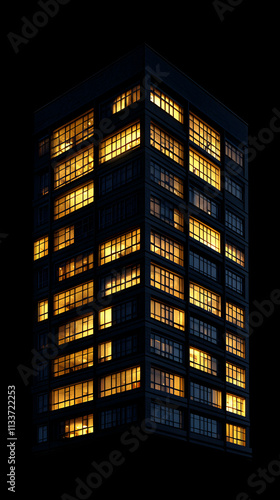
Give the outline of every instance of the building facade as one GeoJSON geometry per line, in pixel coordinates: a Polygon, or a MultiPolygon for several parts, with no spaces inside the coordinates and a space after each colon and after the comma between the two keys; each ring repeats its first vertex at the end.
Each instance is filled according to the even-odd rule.
{"type": "Polygon", "coordinates": [[[82,441],[93,440],[121,430],[132,423],[151,426],[156,433],[245,455],[250,455],[248,316],[248,167],[244,151],[247,141],[247,126],[240,118],[147,46],[142,46],[35,112],[34,227],[34,346],[41,355],[41,363],[33,385],[34,407],[34,450],[43,450],[82,441]]]}

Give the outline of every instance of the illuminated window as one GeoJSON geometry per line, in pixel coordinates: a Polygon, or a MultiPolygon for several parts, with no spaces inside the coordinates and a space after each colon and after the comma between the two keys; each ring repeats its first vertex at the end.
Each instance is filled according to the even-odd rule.
{"type": "Polygon", "coordinates": [[[198,220],[191,217],[189,219],[189,236],[212,249],[220,253],[220,233],[217,231],[198,220]]]}
{"type": "Polygon", "coordinates": [[[98,346],[98,362],[103,362],[108,361],[112,359],[112,341],[106,341],[108,342],[100,343],[98,346]]]}
{"type": "Polygon", "coordinates": [[[59,264],[57,268],[57,277],[59,281],[62,281],[76,275],[86,271],[93,268],[93,253],[89,253],[87,254],[82,254],[72,258],[64,263],[59,264]]]}
{"type": "Polygon", "coordinates": [[[184,281],[183,277],[172,272],[164,268],[155,265],[151,263],[150,278],[150,282],[151,286],[152,286],[181,299],[184,299],[184,281]]]}
{"type": "Polygon", "coordinates": [[[151,389],[154,389],[160,391],[166,392],[173,395],[177,396],[184,397],[184,377],[177,375],[154,368],[151,367],[151,380],[150,385],[151,389]]]}
{"type": "Polygon", "coordinates": [[[137,302],[134,298],[134,300],[127,301],[99,311],[99,330],[111,327],[137,317],[137,302]]]}
{"type": "Polygon", "coordinates": [[[198,208],[214,218],[218,218],[218,207],[217,203],[213,201],[213,200],[206,196],[196,189],[192,187],[190,187],[189,194],[189,202],[191,203],[198,208]]]}
{"type": "Polygon", "coordinates": [[[226,426],[226,441],[230,443],[236,444],[242,446],[246,446],[246,429],[243,427],[227,423],[226,426]]]}
{"type": "Polygon", "coordinates": [[[232,289],[238,293],[243,294],[244,282],[244,278],[236,273],[226,268],[225,273],[225,282],[226,286],[232,289]]]}
{"type": "Polygon", "coordinates": [[[240,357],[245,358],[245,340],[238,336],[229,332],[226,332],[226,350],[231,353],[235,355],[240,357]]]}
{"type": "Polygon", "coordinates": [[[245,398],[235,395],[228,393],[226,395],[226,411],[243,416],[246,416],[246,402],[245,398]]]}
{"type": "Polygon", "coordinates": [[[54,167],[54,189],[56,189],[71,182],[76,179],[81,177],[92,171],[94,167],[94,158],[93,147],[91,147],[78,154],[62,163],[60,163],[54,167]]]}
{"type": "Polygon", "coordinates": [[[123,93],[116,98],[113,103],[112,112],[114,114],[124,109],[134,103],[140,100],[141,97],[140,84],[123,93]]]}
{"type": "Polygon", "coordinates": [[[94,132],[93,123],[93,111],[90,111],[69,123],[58,129],[53,132],[51,139],[51,156],[52,158],[63,153],[92,136],[94,132]]]}
{"type": "Polygon", "coordinates": [[[225,256],[243,267],[245,266],[245,257],[244,252],[239,249],[235,246],[229,243],[226,243],[225,246],[225,256]]]}
{"type": "Polygon", "coordinates": [[[51,409],[52,411],[71,406],[91,401],[93,400],[93,380],[89,380],[65,386],[57,389],[53,389],[51,393],[51,409]]]}
{"type": "Polygon", "coordinates": [[[244,153],[234,146],[227,141],[225,141],[225,155],[239,165],[243,167],[244,161],[244,153]]]}
{"type": "Polygon", "coordinates": [[[151,195],[150,202],[150,214],[158,218],[177,229],[182,232],[184,231],[184,217],[182,213],[177,209],[175,205],[165,200],[163,200],[151,195]]]}
{"type": "Polygon", "coordinates": [[[150,97],[151,102],[152,102],[170,115],[181,123],[183,123],[183,108],[173,100],[166,95],[157,88],[153,86],[151,86],[150,97]]]}
{"type": "Polygon", "coordinates": [[[150,240],[150,250],[160,256],[182,266],[184,265],[184,249],[183,245],[178,242],[167,237],[161,234],[156,233],[153,231],[151,231],[150,240]]]}
{"type": "Polygon", "coordinates": [[[136,389],[140,387],[141,373],[140,365],[136,367],[129,368],[120,372],[114,373],[101,378],[100,381],[100,397],[104,397],[109,396],[123,392],[136,389]]]}
{"type": "Polygon", "coordinates": [[[115,260],[123,256],[127,255],[140,249],[140,230],[139,228],[123,234],[113,239],[107,241],[99,245],[99,266],[115,260]]]}
{"type": "Polygon", "coordinates": [[[64,375],[68,373],[71,373],[78,370],[87,368],[93,366],[93,347],[92,347],[79,351],[63,356],[57,357],[53,362],[53,376],[56,377],[64,375]]]}
{"type": "Polygon", "coordinates": [[[201,435],[217,439],[221,439],[221,427],[218,421],[213,419],[199,415],[191,413],[190,416],[190,431],[201,435]]]}
{"type": "Polygon", "coordinates": [[[190,399],[194,401],[206,404],[212,406],[216,408],[222,408],[222,391],[218,390],[194,382],[190,382],[190,399]]]}
{"type": "Polygon", "coordinates": [[[190,290],[189,297],[190,303],[195,305],[211,313],[216,315],[221,316],[221,297],[217,294],[199,285],[190,282],[190,290]]]}
{"type": "Polygon", "coordinates": [[[245,388],[245,369],[244,369],[233,364],[228,362],[226,362],[226,381],[240,387],[245,388]]]}
{"type": "Polygon", "coordinates": [[[153,161],[151,161],[150,166],[150,176],[152,181],[181,198],[184,196],[184,191],[183,180],[161,166],[157,164],[153,161]]]}
{"type": "Polygon", "coordinates": [[[94,185],[92,181],[87,184],[80,186],[73,190],[59,197],[54,200],[54,218],[55,220],[65,216],[70,213],[79,209],[93,202],[94,200],[94,185]]]}
{"type": "Polygon", "coordinates": [[[212,375],[217,376],[217,359],[213,357],[207,353],[198,349],[190,347],[189,349],[190,363],[190,367],[197,369],[212,375]]]}
{"type": "Polygon", "coordinates": [[[74,308],[87,304],[93,300],[93,281],[87,282],[89,283],[84,283],[73,288],[66,290],[54,295],[54,310],[53,314],[56,315],[61,314],[74,308]]]}
{"type": "Polygon", "coordinates": [[[104,140],[100,142],[99,157],[99,161],[101,164],[118,156],[139,146],[140,146],[140,121],[123,129],[117,133],[104,140]]]}
{"type": "Polygon", "coordinates": [[[48,300],[46,299],[43,300],[38,302],[38,322],[48,319],[48,300]]]}
{"type": "Polygon", "coordinates": [[[45,236],[39,239],[34,242],[34,261],[47,255],[48,255],[48,236],[45,236]]]}
{"type": "Polygon", "coordinates": [[[226,227],[227,227],[236,233],[242,236],[244,233],[244,220],[228,210],[226,210],[225,213],[225,223],[226,227]]]}
{"type": "Polygon", "coordinates": [[[177,140],[162,130],[152,123],[151,122],[150,135],[150,144],[155,148],[176,162],[182,166],[184,166],[184,146],[177,140]]]}
{"type": "Polygon", "coordinates": [[[216,281],[217,281],[218,271],[218,267],[216,263],[206,258],[191,250],[189,252],[189,264],[190,268],[216,281]]]}
{"type": "Polygon", "coordinates": [[[60,345],[69,342],[75,341],[88,336],[93,335],[94,331],[93,320],[93,314],[85,316],[69,322],[63,325],[58,328],[58,344],[60,345]]]}
{"type": "Polygon", "coordinates": [[[183,346],[179,343],[175,341],[171,340],[159,335],[151,333],[150,338],[150,351],[153,353],[176,362],[183,363],[183,346]]]}
{"type": "Polygon", "coordinates": [[[193,173],[220,191],[220,169],[215,165],[198,154],[194,151],[190,149],[189,154],[189,171],[193,173]]]}
{"type": "Polygon", "coordinates": [[[77,417],[66,421],[62,423],[61,428],[60,437],[66,439],[88,434],[94,432],[93,418],[93,414],[88,414],[90,415],[85,415],[81,417],[77,417]]]}
{"type": "Polygon", "coordinates": [[[121,291],[136,285],[140,283],[140,265],[127,266],[120,271],[116,271],[100,279],[100,293],[102,297],[121,291]]]}
{"type": "Polygon", "coordinates": [[[244,309],[235,305],[231,303],[227,302],[226,305],[226,320],[240,327],[245,328],[245,313],[244,309]]]}
{"type": "Polygon", "coordinates": [[[66,247],[74,243],[74,225],[70,226],[68,226],[60,229],[54,232],[54,251],[57,251],[66,247]]]}
{"type": "Polygon", "coordinates": [[[216,344],[217,342],[217,335],[218,335],[216,327],[199,319],[195,318],[191,316],[190,319],[190,334],[194,335],[198,337],[216,344]]]}
{"type": "Polygon", "coordinates": [[[180,330],[185,330],[185,313],[184,311],[165,304],[157,301],[151,298],[151,313],[150,311],[151,318],[166,324],[180,330]]]}
{"type": "Polygon", "coordinates": [[[189,134],[190,140],[203,149],[208,153],[214,157],[215,159],[220,160],[220,134],[215,131],[214,129],[191,113],[190,112],[189,121],[189,134]]]}
{"type": "Polygon", "coordinates": [[[183,412],[176,408],[162,404],[151,402],[151,421],[161,424],[170,426],[176,428],[182,429],[184,427],[183,416],[183,412]]]}

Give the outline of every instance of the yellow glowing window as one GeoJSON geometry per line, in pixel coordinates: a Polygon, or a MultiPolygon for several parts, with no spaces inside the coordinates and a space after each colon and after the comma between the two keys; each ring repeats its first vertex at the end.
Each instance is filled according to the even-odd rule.
{"type": "Polygon", "coordinates": [[[181,310],[160,302],[153,299],[151,299],[150,308],[150,314],[151,318],[166,324],[180,330],[185,330],[185,311],[181,310]]]}
{"type": "Polygon", "coordinates": [[[181,376],[154,368],[151,368],[151,378],[150,385],[151,389],[153,389],[161,391],[166,392],[173,395],[178,396],[184,397],[184,378],[181,376]]]}
{"type": "Polygon", "coordinates": [[[123,392],[136,389],[140,387],[141,373],[140,365],[136,367],[129,368],[120,372],[114,373],[104,377],[100,378],[100,397],[104,397],[109,396],[123,392]]]}
{"type": "Polygon", "coordinates": [[[38,302],[38,322],[48,319],[48,300],[46,299],[43,300],[38,302]]]}
{"type": "Polygon", "coordinates": [[[111,341],[107,341],[98,345],[98,362],[103,362],[108,361],[112,359],[112,343],[111,341]]]}
{"type": "Polygon", "coordinates": [[[150,278],[150,285],[160,290],[170,294],[181,299],[184,299],[184,279],[183,277],[172,272],[166,269],[151,263],[150,278]]]}
{"type": "Polygon", "coordinates": [[[51,138],[51,158],[55,157],[69,150],[78,144],[82,142],[92,136],[93,136],[94,130],[93,123],[94,125],[93,112],[94,111],[90,111],[85,114],[54,131],[51,138]]]}
{"type": "Polygon", "coordinates": [[[94,432],[93,414],[88,414],[90,415],[85,415],[81,417],[77,417],[69,420],[66,420],[63,424],[63,428],[61,433],[61,437],[66,438],[72,438],[83,435],[89,434],[94,432]]]}
{"type": "Polygon", "coordinates": [[[192,217],[189,217],[189,235],[196,240],[214,250],[220,253],[220,233],[207,225],[192,217]]]}
{"type": "Polygon", "coordinates": [[[34,242],[34,260],[36,260],[45,256],[48,255],[48,236],[45,236],[39,239],[34,242]]]}
{"type": "Polygon", "coordinates": [[[82,254],[69,260],[64,263],[61,263],[58,268],[57,273],[58,281],[62,281],[76,275],[86,271],[93,268],[93,252],[88,254],[82,254]]]}
{"type": "Polygon", "coordinates": [[[239,307],[234,304],[226,302],[226,320],[240,327],[245,328],[245,312],[243,308],[239,307]]]}
{"type": "Polygon", "coordinates": [[[208,153],[214,157],[215,159],[220,160],[220,151],[221,147],[220,142],[220,134],[218,133],[211,127],[203,121],[191,113],[190,112],[189,121],[189,134],[190,140],[203,149],[208,153]]]}
{"type": "Polygon", "coordinates": [[[140,100],[141,97],[140,84],[123,93],[116,98],[113,103],[112,112],[114,114],[124,109],[134,103],[140,100]]]}
{"type": "Polygon", "coordinates": [[[244,427],[226,423],[226,441],[230,443],[236,444],[242,446],[246,446],[246,430],[244,427]]]}
{"type": "Polygon", "coordinates": [[[94,167],[94,159],[93,146],[85,150],[79,154],[74,155],[74,156],[62,163],[60,163],[54,167],[54,190],[62,186],[71,182],[76,179],[81,177],[92,171],[94,167]]]}
{"type": "Polygon", "coordinates": [[[69,342],[75,341],[94,334],[93,314],[90,315],[85,316],[69,322],[63,325],[58,328],[58,344],[60,345],[69,342]]]}
{"type": "Polygon", "coordinates": [[[93,300],[93,281],[82,284],[54,295],[54,316],[68,311],[74,308],[87,304],[93,300]]]}
{"type": "Polygon", "coordinates": [[[189,171],[193,173],[199,177],[203,180],[219,190],[221,189],[220,184],[220,169],[209,161],[191,149],[190,148],[189,155],[189,171]]]}
{"type": "Polygon", "coordinates": [[[107,241],[99,245],[99,266],[115,260],[123,256],[127,255],[140,249],[140,230],[139,228],[123,234],[113,239],[107,241]]]}
{"type": "Polygon", "coordinates": [[[225,256],[243,267],[245,266],[245,257],[244,252],[239,249],[235,246],[229,243],[226,243],[225,248],[225,256]]]}
{"type": "Polygon", "coordinates": [[[79,351],[63,356],[56,358],[53,362],[53,376],[56,377],[82,369],[87,368],[93,366],[93,347],[79,351]]]}
{"type": "Polygon", "coordinates": [[[112,307],[110,307],[103,310],[99,311],[99,329],[104,329],[112,326],[112,307]]]}
{"type": "Polygon", "coordinates": [[[226,395],[226,411],[239,415],[244,416],[246,416],[246,402],[245,398],[232,394],[228,393],[226,395]]]}
{"type": "Polygon", "coordinates": [[[150,250],[156,254],[173,262],[182,266],[184,265],[184,248],[182,244],[165,236],[161,234],[158,234],[151,230],[150,241],[150,250]]]}
{"type": "Polygon", "coordinates": [[[226,332],[226,350],[231,353],[240,357],[245,358],[245,340],[242,338],[236,335],[229,332],[226,332]]]}
{"type": "Polygon", "coordinates": [[[136,285],[140,283],[140,265],[128,266],[120,270],[122,271],[117,271],[106,276],[100,280],[100,287],[101,297],[106,296],[126,289],[136,285]]]}
{"type": "Polygon", "coordinates": [[[54,200],[54,220],[58,219],[93,202],[94,200],[94,185],[92,180],[91,182],[79,187],[74,190],[70,191],[54,200]]]}
{"type": "Polygon", "coordinates": [[[74,225],[70,226],[68,226],[60,229],[54,232],[54,251],[57,251],[66,247],[74,243],[74,225]]]}
{"type": "Polygon", "coordinates": [[[221,296],[199,285],[194,283],[190,283],[189,298],[190,303],[195,305],[211,313],[216,315],[221,316],[221,296]]]}
{"type": "Polygon", "coordinates": [[[71,406],[91,401],[93,400],[93,380],[89,380],[78,383],[61,387],[57,389],[52,390],[51,395],[51,409],[52,411],[71,406]]]}
{"type": "Polygon", "coordinates": [[[246,375],[245,369],[228,362],[226,362],[226,381],[240,387],[245,388],[245,373],[246,375]]]}
{"type": "Polygon", "coordinates": [[[158,127],[151,122],[150,133],[150,144],[155,148],[182,166],[184,166],[184,146],[180,142],[158,127]]]}
{"type": "Polygon", "coordinates": [[[189,359],[190,367],[197,369],[212,375],[217,376],[217,359],[213,357],[207,353],[198,349],[190,347],[189,352],[189,359]]]}
{"type": "Polygon", "coordinates": [[[173,100],[154,86],[151,86],[150,97],[151,102],[152,102],[170,115],[181,123],[183,123],[183,108],[173,100]]]}
{"type": "Polygon", "coordinates": [[[101,164],[137,147],[140,146],[140,121],[123,129],[117,133],[106,139],[101,141],[99,151],[99,161],[101,164]]]}

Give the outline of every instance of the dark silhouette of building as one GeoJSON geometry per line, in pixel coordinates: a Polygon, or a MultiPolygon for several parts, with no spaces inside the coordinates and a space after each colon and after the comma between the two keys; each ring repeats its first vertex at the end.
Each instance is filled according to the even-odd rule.
{"type": "Polygon", "coordinates": [[[247,139],[247,124],[198,85],[147,46],[143,45],[37,111],[35,115],[34,228],[34,346],[41,355],[33,387],[34,403],[34,451],[42,451],[107,437],[124,431],[128,425],[140,425],[143,431],[230,452],[250,456],[248,282],[248,168],[245,150],[247,139]]]}

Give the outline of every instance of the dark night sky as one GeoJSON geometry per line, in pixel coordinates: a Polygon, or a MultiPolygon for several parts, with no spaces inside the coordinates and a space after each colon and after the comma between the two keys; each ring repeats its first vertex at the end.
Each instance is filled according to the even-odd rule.
{"type": "MultiPolygon", "coordinates": [[[[248,123],[250,137],[259,137],[253,160],[249,163],[250,185],[250,295],[251,309],[256,310],[256,301],[268,300],[273,290],[280,289],[279,256],[279,182],[278,178],[280,133],[271,131],[271,125],[275,110],[279,110],[279,118],[275,124],[280,128],[279,72],[278,53],[279,44],[276,8],[263,2],[237,1],[223,1],[218,4],[229,7],[219,16],[212,1],[203,1],[162,3],[132,4],[127,8],[118,3],[100,3],[87,0],[70,0],[25,44],[19,44],[19,53],[15,54],[7,35],[11,32],[21,35],[23,15],[30,20],[41,8],[38,2],[32,0],[28,2],[6,2],[2,14],[2,117],[4,112],[2,146],[5,156],[1,171],[0,268],[1,272],[2,320],[2,336],[9,336],[4,355],[9,361],[8,373],[2,366],[5,377],[3,405],[8,384],[16,384],[18,399],[17,415],[18,427],[18,468],[25,477],[26,458],[29,454],[29,416],[25,409],[29,394],[17,374],[18,363],[26,364],[31,355],[32,335],[30,328],[32,247],[31,242],[32,221],[31,210],[32,188],[32,131],[34,110],[80,82],[144,41],[211,93],[248,123]],[[8,314],[12,317],[12,321],[5,319],[8,314]]],[[[239,472],[233,473],[227,500],[236,500],[237,493],[245,491],[256,499],[256,489],[250,489],[246,483],[248,476],[280,457],[279,416],[279,371],[278,350],[275,345],[279,337],[279,304],[270,316],[266,317],[251,337],[251,376],[253,441],[255,452],[254,460],[243,475],[239,472]]],[[[26,485],[19,478],[18,499],[26,492],[30,500],[38,498],[38,492],[28,478],[26,485]]],[[[277,497],[276,492],[280,490],[280,479],[278,476],[261,495],[261,500],[277,497]]],[[[219,488],[213,484],[210,497],[219,498],[219,488]]],[[[2,471],[1,488],[6,486],[2,471]]],[[[203,472],[199,477],[203,483],[203,472]]]]}

